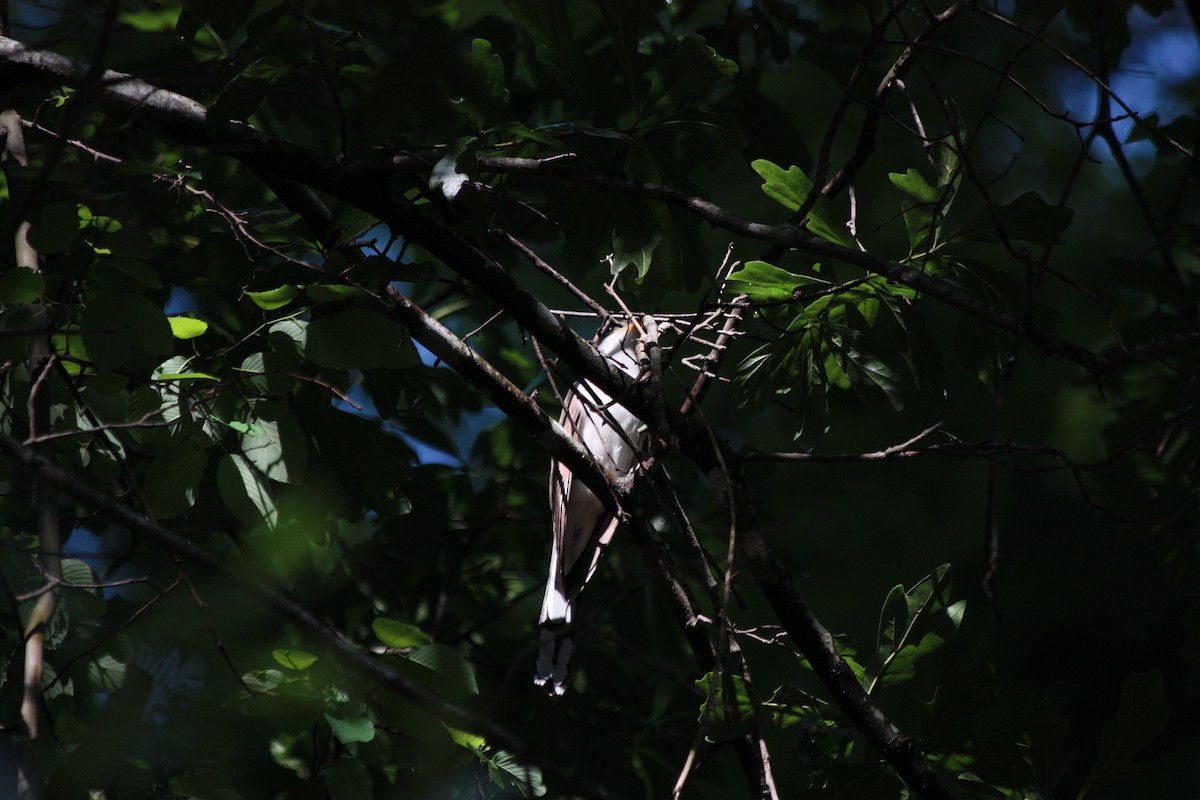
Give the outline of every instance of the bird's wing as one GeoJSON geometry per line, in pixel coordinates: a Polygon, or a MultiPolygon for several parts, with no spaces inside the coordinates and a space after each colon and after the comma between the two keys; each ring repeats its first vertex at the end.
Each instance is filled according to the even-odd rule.
{"type": "MultiPolygon", "coordinates": [[[[553,538],[551,567],[554,574],[550,576],[542,614],[543,620],[569,618],[569,606],[594,571],[601,548],[610,541],[616,526],[615,521],[602,502],[582,481],[578,481],[568,466],[556,460],[552,466],[550,486],[553,538]]],[[[588,403],[573,392],[569,395],[560,423],[569,435],[579,439],[581,430],[603,423],[598,417],[599,412],[588,407],[588,403]]]]}

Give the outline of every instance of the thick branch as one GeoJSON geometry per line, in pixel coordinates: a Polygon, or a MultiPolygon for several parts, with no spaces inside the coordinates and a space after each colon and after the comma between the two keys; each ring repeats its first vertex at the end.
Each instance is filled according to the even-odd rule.
{"type": "Polygon", "coordinates": [[[399,321],[417,341],[478,389],[515,423],[534,435],[536,442],[555,458],[565,464],[600,498],[606,498],[610,507],[615,511],[619,503],[613,487],[585,449],[556,422],[548,417],[533,398],[527,395],[444,326],[398,291],[392,288],[388,294],[395,303],[394,310],[399,321]]]}
{"type": "MultiPolygon", "coordinates": [[[[41,479],[34,481],[35,516],[41,552],[41,564],[51,589],[37,597],[26,624],[25,634],[23,689],[21,716],[30,738],[38,737],[42,678],[45,659],[45,632],[57,604],[58,594],[55,588],[62,578],[61,556],[62,546],[57,492],[41,479]]],[[[40,298],[26,305],[30,313],[32,325],[40,331],[32,337],[27,365],[31,383],[28,398],[29,431],[31,439],[49,433],[51,398],[49,382],[54,367],[53,350],[49,333],[51,322],[45,301],[40,298]]],[[[9,169],[14,162],[25,168],[28,164],[20,116],[14,109],[6,109],[0,115],[0,133],[4,138],[2,159],[10,197],[15,194],[9,169]]],[[[17,268],[40,272],[39,254],[27,238],[32,225],[28,219],[14,219],[14,246],[17,268]]],[[[47,455],[52,451],[46,444],[34,445],[42,455],[47,455]]]]}

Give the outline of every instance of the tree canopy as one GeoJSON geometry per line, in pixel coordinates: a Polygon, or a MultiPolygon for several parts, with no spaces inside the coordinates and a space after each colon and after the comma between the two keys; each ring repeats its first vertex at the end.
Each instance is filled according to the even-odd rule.
{"type": "Polygon", "coordinates": [[[1195,794],[1200,615],[1197,509],[1200,247],[1197,184],[1200,8],[1163,0],[1035,2],[532,0],[34,0],[0,4],[0,228],[0,780],[4,796],[142,798],[832,797],[843,798],[1105,798],[1195,794]],[[570,467],[622,520],[574,619],[576,668],[565,697],[549,697],[531,682],[551,526],[546,493],[551,457],[570,467]],[[556,422],[566,391],[586,378],[646,423],[632,479],[615,480],[556,422]],[[639,325],[639,378],[605,361],[588,341],[611,322],[639,325]]]}

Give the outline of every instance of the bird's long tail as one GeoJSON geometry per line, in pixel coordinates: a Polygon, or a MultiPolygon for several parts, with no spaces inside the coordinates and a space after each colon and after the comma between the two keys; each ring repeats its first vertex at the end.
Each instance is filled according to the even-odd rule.
{"type": "Polygon", "coordinates": [[[544,621],[539,627],[538,647],[535,664],[535,683],[554,695],[560,696],[565,693],[570,670],[570,661],[573,648],[573,638],[569,624],[562,620],[544,621]]]}

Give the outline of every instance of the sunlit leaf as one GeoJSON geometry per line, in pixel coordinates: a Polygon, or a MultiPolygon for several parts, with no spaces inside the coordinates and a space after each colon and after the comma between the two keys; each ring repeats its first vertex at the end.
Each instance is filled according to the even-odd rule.
{"type": "Polygon", "coordinates": [[[244,519],[264,522],[269,527],[274,527],[278,520],[278,513],[269,488],[264,479],[242,454],[228,454],[221,459],[218,469],[218,484],[222,497],[231,511],[244,519]]]}
{"type": "Polygon", "coordinates": [[[319,659],[313,654],[302,650],[292,649],[276,649],[272,651],[272,658],[280,665],[293,670],[305,670],[319,659]]]}
{"type": "Polygon", "coordinates": [[[319,320],[308,326],[305,340],[306,354],[318,365],[331,368],[345,369],[404,368],[418,363],[416,352],[399,325],[378,312],[354,309],[342,312],[334,317],[319,320]]]}
{"type": "Polygon", "coordinates": [[[156,380],[165,382],[191,380],[197,380],[218,381],[220,380],[217,376],[201,372],[184,372],[182,373],[163,373],[154,375],[156,380]]]}
{"type": "Polygon", "coordinates": [[[909,680],[916,675],[915,660],[941,647],[960,625],[965,608],[965,601],[951,602],[949,596],[951,582],[949,565],[943,565],[907,591],[903,585],[895,586],[884,603],[879,624],[879,640],[876,653],[879,664],[870,687],[887,686],[909,680]]]}
{"type": "Polygon", "coordinates": [[[794,274],[766,262],[758,261],[748,261],[740,268],[731,274],[728,279],[733,294],[745,294],[752,300],[758,302],[768,301],[791,300],[806,286],[824,284],[828,283],[816,277],[794,274]]]}
{"type": "Polygon", "coordinates": [[[308,459],[306,438],[294,416],[285,406],[267,401],[257,401],[253,406],[253,430],[247,428],[241,439],[242,451],[246,458],[268,478],[284,483],[299,483],[304,475],[308,459]]]}
{"type": "Polygon", "coordinates": [[[429,185],[431,189],[440,190],[447,200],[454,200],[466,182],[471,179],[469,172],[474,166],[474,151],[467,146],[476,141],[474,137],[465,137],[458,140],[435,164],[430,174],[429,185]]]}
{"type": "Polygon", "coordinates": [[[699,719],[707,739],[712,742],[727,741],[741,737],[751,730],[755,723],[757,712],[750,697],[747,685],[742,677],[724,672],[717,675],[711,672],[695,682],[707,699],[701,704],[699,719]]]}
{"type": "Polygon", "coordinates": [[[428,685],[447,699],[462,699],[477,695],[479,691],[472,665],[455,650],[442,644],[431,644],[418,648],[407,654],[407,660],[426,668],[431,673],[425,680],[428,685]]]}
{"type": "Polygon", "coordinates": [[[386,647],[399,649],[422,646],[430,643],[430,638],[416,626],[400,621],[380,617],[372,620],[372,628],[378,638],[386,647]]]}
{"type": "Polygon", "coordinates": [[[204,321],[187,317],[172,316],[167,318],[173,336],[178,339],[191,339],[203,335],[208,329],[208,323],[204,321]]]}
{"type": "MultiPolygon", "coordinates": [[[[762,192],[793,212],[800,210],[812,191],[812,181],[795,165],[785,170],[770,161],[760,159],[751,163],[752,168],[763,178],[762,192]]],[[[827,198],[819,193],[808,215],[808,228],[816,235],[844,246],[858,248],[844,223],[838,220],[827,198]]]]}
{"type": "Polygon", "coordinates": [[[344,719],[325,713],[324,717],[332,729],[334,734],[343,744],[371,742],[375,736],[375,728],[372,722],[366,716],[344,719]]]}
{"type": "Polygon", "coordinates": [[[614,207],[616,215],[610,222],[613,228],[612,238],[613,254],[611,270],[614,275],[632,265],[638,278],[644,277],[650,269],[654,251],[661,239],[662,231],[644,201],[634,199],[614,207]]]}
{"type": "Polygon", "coordinates": [[[499,751],[487,759],[489,775],[495,784],[504,790],[513,792],[522,797],[539,797],[546,794],[546,789],[543,783],[541,769],[521,764],[515,757],[503,751],[499,751]]]}
{"type": "Polygon", "coordinates": [[[287,305],[300,293],[296,286],[285,285],[275,289],[255,292],[247,291],[245,293],[257,307],[267,311],[279,309],[287,305]]]}
{"type": "Polygon", "coordinates": [[[108,653],[103,653],[88,660],[86,671],[87,680],[89,687],[98,692],[110,692],[117,691],[124,683],[126,676],[127,666],[108,653]]]}

